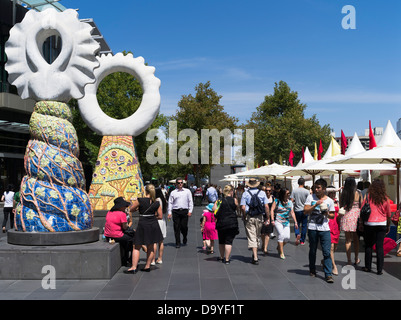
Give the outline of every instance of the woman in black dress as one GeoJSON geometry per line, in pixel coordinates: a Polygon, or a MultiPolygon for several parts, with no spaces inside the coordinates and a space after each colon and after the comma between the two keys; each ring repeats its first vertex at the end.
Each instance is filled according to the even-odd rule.
{"type": "MultiPolygon", "coordinates": [[[[216,222],[216,228],[218,232],[219,243],[220,259],[223,263],[228,264],[230,263],[230,256],[232,248],[232,244],[235,237],[239,232],[236,210],[238,203],[237,199],[233,197],[234,189],[232,185],[225,185],[223,192],[223,197],[221,203],[217,212],[215,216],[217,221],[216,222]]],[[[212,209],[214,212],[217,208],[217,200],[212,209]]]]}
{"type": "Polygon", "coordinates": [[[134,249],[132,255],[132,267],[129,269],[124,271],[125,273],[136,274],[140,254],[140,250],[143,244],[147,247],[147,258],[145,266],[141,271],[149,272],[151,263],[154,257],[154,244],[163,240],[163,236],[157,219],[162,219],[162,209],[159,202],[155,198],[155,187],[151,184],[145,185],[145,197],[139,198],[135,201],[133,203],[130,209],[133,212],[139,209],[139,219],[134,240],[134,249]]]}

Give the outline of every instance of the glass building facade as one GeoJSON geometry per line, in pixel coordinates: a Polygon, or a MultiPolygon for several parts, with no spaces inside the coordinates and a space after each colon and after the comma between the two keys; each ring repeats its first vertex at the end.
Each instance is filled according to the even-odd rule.
{"type": "Polygon", "coordinates": [[[8,75],[5,69],[7,58],[5,52],[5,45],[9,37],[9,32],[13,25],[21,21],[28,9],[9,0],[0,0],[0,194],[2,194],[4,189],[8,184],[12,184],[17,188],[24,174],[24,157],[25,149],[29,139],[29,128],[28,124],[34,105],[34,101],[30,100],[21,100],[17,94],[17,89],[9,84],[7,80],[8,75]]]}
{"type": "MultiPolygon", "coordinates": [[[[9,37],[9,33],[14,24],[21,22],[28,10],[34,10],[41,11],[51,6],[60,12],[66,9],[59,1],[47,0],[31,0],[27,1],[9,0],[0,0],[0,196],[3,192],[5,187],[10,183],[19,188],[19,183],[25,174],[24,165],[24,159],[25,149],[30,137],[29,130],[29,121],[32,113],[35,101],[29,99],[23,100],[19,97],[16,87],[9,84],[7,80],[8,75],[5,69],[7,58],[5,51],[5,45],[9,37]]],[[[56,59],[62,48],[62,39],[56,36],[52,36],[47,39],[43,45],[42,52],[46,61],[50,64],[56,59]]],[[[81,21],[91,24],[94,29],[92,35],[94,39],[100,43],[101,47],[99,54],[112,52],[92,19],[82,19],[81,21]]]]}

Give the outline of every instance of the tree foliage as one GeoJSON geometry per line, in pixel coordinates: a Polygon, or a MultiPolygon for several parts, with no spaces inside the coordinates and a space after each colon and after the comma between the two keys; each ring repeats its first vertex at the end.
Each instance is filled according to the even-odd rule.
{"type": "MultiPolygon", "coordinates": [[[[177,127],[178,131],[186,129],[191,129],[195,130],[200,141],[201,138],[201,129],[216,129],[220,131],[227,128],[232,131],[237,127],[238,119],[225,112],[223,107],[220,103],[222,96],[218,95],[212,88],[209,81],[205,83],[200,83],[195,86],[195,95],[190,94],[184,95],[178,103],[178,109],[175,115],[169,118],[172,121],[177,121],[177,127]]],[[[209,153],[209,164],[201,163],[201,145],[199,140],[198,147],[198,165],[189,165],[178,164],[179,170],[183,173],[193,173],[196,178],[196,182],[199,186],[199,178],[209,176],[212,162],[212,155],[209,153]]]]}
{"type": "Polygon", "coordinates": [[[313,156],[315,142],[319,147],[319,140],[321,140],[324,147],[327,147],[330,141],[330,129],[329,125],[321,126],[315,114],[309,118],[305,118],[305,110],[307,106],[299,101],[297,91],[292,91],[286,82],[282,81],[275,83],[274,93],[266,96],[264,100],[257,108],[250,119],[244,127],[255,129],[255,164],[263,164],[266,159],[270,162],[279,162],[280,157],[287,160],[291,149],[295,153],[294,165],[302,158],[302,147],[308,147],[313,156]]]}
{"type": "MultiPolygon", "coordinates": [[[[97,99],[100,107],[104,113],[113,118],[118,119],[123,119],[130,116],[139,108],[142,98],[143,92],[139,81],[129,74],[124,72],[115,72],[104,78],[99,85],[97,93],[97,99]]],[[[78,104],[76,100],[71,100],[69,104],[72,110],[74,117],[74,126],[77,131],[81,150],[81,154],[80,158],[83,163],[88,164],[94,167],[97,159],[100,146],[103,137],[92,131],[83,120],[78,109],[78,104]]],[[[134,138],[136,150],[144,179],[151,179],[154,168],[146,162],[146,151],[149,144],[146,140],[146,135],[149,129],[166,126],[168,118],[162,114],[159,113],[152,125],[146,131],[134,138]]]]}

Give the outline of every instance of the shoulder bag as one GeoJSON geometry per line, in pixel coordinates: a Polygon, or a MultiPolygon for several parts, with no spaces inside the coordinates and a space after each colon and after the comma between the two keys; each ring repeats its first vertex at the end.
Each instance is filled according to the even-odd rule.
{"type": "Polygon", "coordinates": [[[362,221],[363,222],[367,222],[369,219],[371,211],[368,195],[366,197],[366,201],[364,205],[362,207],[360,211],[360,217],[362,221]]]}

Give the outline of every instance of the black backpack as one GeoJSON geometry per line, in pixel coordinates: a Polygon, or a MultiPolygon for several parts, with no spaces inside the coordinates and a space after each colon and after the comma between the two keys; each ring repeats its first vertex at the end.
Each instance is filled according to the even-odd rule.
{"type": "Polygon", "coordinates": [[[263,214],[265,213],[265,209],[258,195],[261,190],[258,190],[258,192],[254,194],[252,194],[248,189],[248,192],[251,196],[251,198],[248,204],[249,209],[248,213],[250,216],[254,216],[258,215],[263,214]]]}

